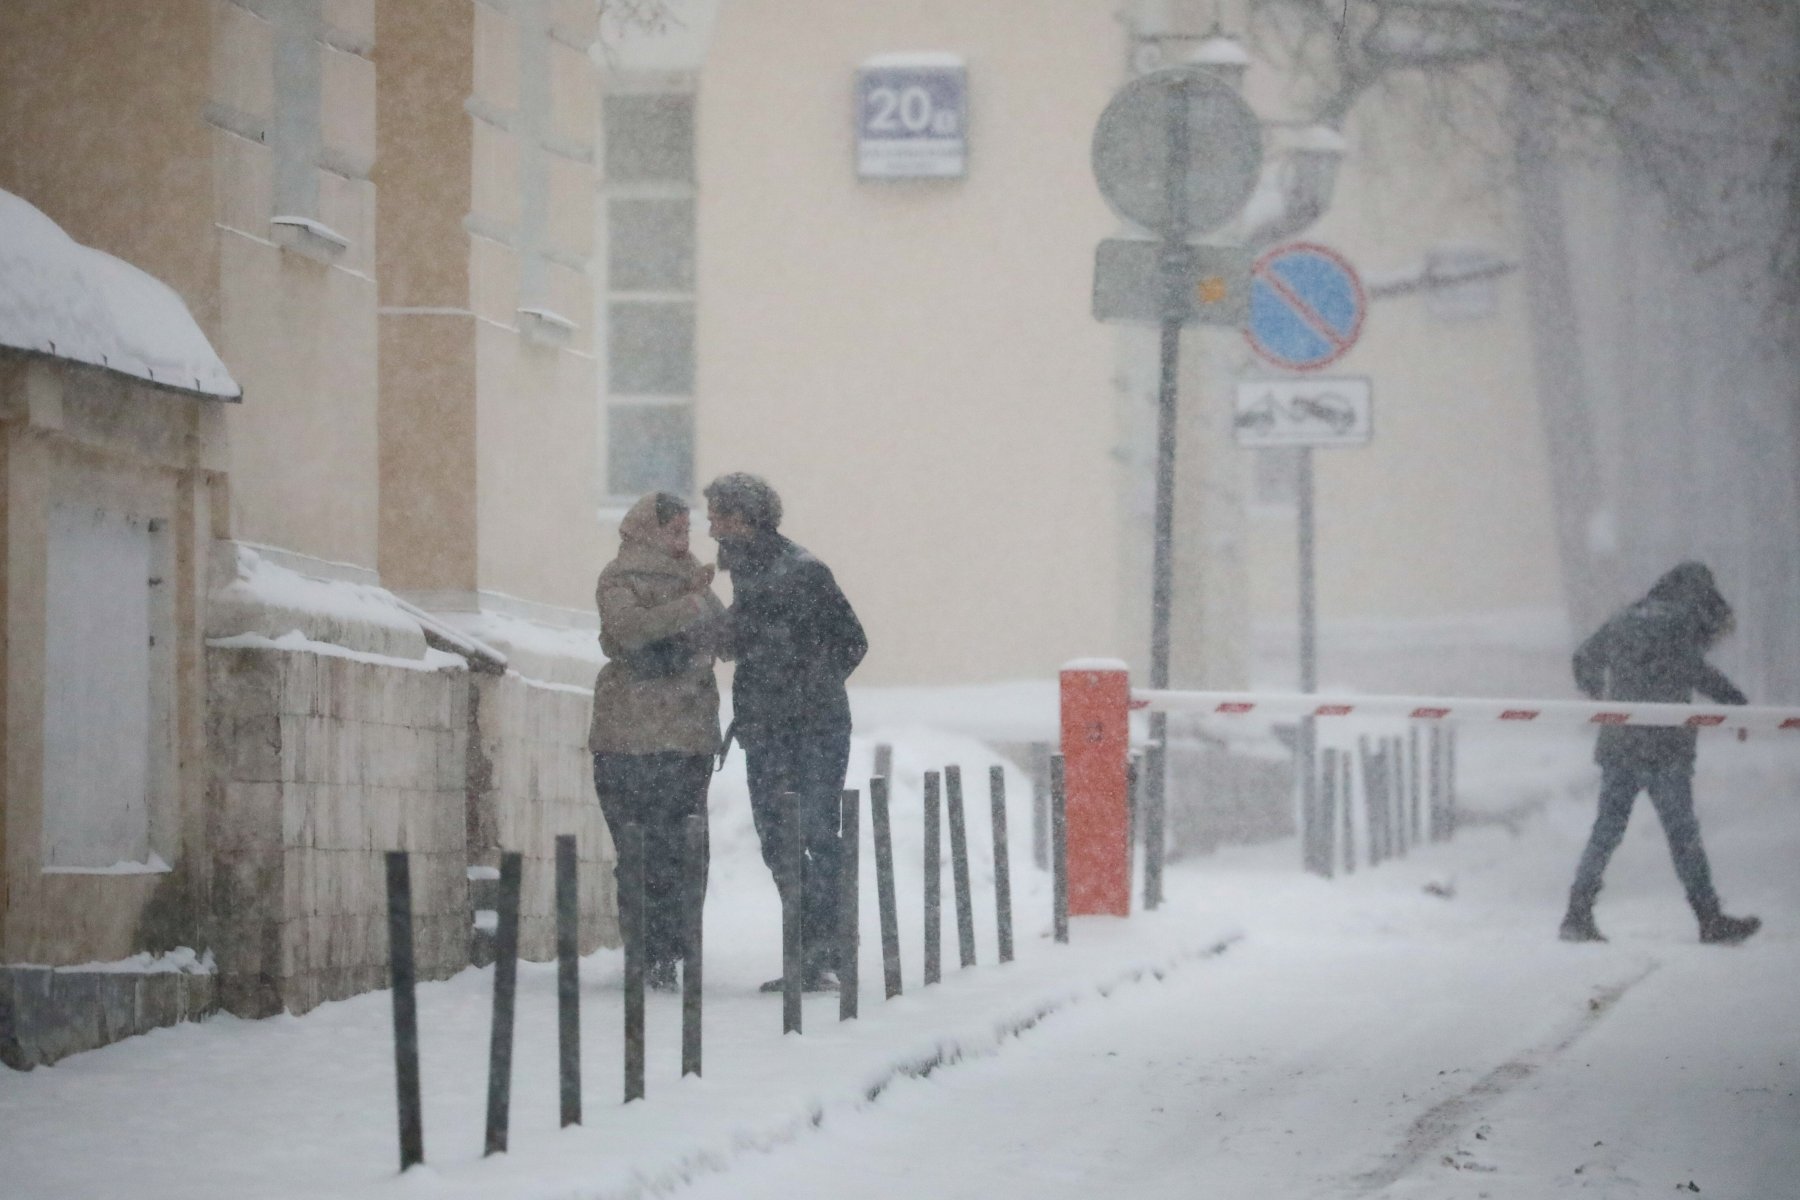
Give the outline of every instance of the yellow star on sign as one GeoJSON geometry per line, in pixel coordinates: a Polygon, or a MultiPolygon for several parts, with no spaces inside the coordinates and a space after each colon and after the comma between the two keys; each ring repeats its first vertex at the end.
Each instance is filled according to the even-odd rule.
{"type": "Polygon", "coordinates": [[[1202,278],[1197,285],[1198,298],[1202,304],[1217,304],[1227,299],[1229,288],[1226,279],[1220,276],[1213,275],[1202,278]]]}

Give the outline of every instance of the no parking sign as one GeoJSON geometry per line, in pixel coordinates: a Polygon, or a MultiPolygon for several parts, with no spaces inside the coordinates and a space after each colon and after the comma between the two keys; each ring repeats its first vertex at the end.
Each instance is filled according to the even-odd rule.
{"type": "Polygon", "coordinates": [[[1295,243],[1276,248],[1261,257],[1251,268],[1250,321],[1245,334],[1253,349],[1270,364],[1296,370],[1315,370],[1333,363],[1351,348],[1358,337],[1367,308],[1367,297],[1353,268],[1334,250],[1312,243],[1295,243]]]}

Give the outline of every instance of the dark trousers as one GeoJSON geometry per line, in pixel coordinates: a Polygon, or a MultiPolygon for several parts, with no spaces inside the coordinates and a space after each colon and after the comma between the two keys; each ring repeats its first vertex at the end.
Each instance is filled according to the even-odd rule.
{"type": "Polygon", "coordinates": [[[1579,864],[1570,899],[1572,911],[1589,912],[1599,891],[1606,866],[1624,834],[1637,793],[1646,789],[1666,834],[1674,866],[1696,915],[1704,920],[1718,913],[1719,905],[1710,877],[1710,871],[1693,805],[1691,768],[1686,765],[1660,766],[1618,763],[1604,764],[1597,817],[1579,864]]]}
{"type": "Polygon", "coordinates": [[[849,757],[849,729],[830,729],[793,732],[739,734],[745,751],[752,812],[763,856],[781,895],[785,913],[791,914],[797,901],[801,921],[805,967],[810,971],[835,969],[837,961],[840,848],[840,805],[849,757]],[[792,838],[799,836],[805,851],[800,880],[793,879],[790,864],[792,838]]]}
{"type": "MultiPolygon", "coordinates": [[[[685,887],[696,886],[704,893],[708,861],[708,842],[703,837],[698,864],[687,863],[686,820],[691,814],[705,817],[712,756],[675,753],[633,754],[594,754],[595,789],[616,849],[622,859],[625,827],[634,823],[642,828],[644,840],[645,911],[640,924],[628,907],[632,900],[621,887],[618,893],[622,931],[629,939],[639,927],[644,931],[643,955],[646,968],[659,963],[673,963],[683,957],[682,905],[685,887]]],[[[615,869],[616,878],[622,878],[619,864],[615,869]]]]}

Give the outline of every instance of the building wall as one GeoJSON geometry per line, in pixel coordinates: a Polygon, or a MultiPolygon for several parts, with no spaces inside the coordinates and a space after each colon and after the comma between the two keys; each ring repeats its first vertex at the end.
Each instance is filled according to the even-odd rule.
{"type": "MultiPolygon", "coordinates": [[[[1319,375],[1362,375],[1374,383],[1374,439],[1365,447],[1315,450],[1317,582],[1321,684],[1381,690],[1564,691],[1569,636],[1522,276],[1517,271],[1494,282],[1492,313],[1461,320],[1435,315],[1429,294],[1373,300],[1357,346],[1319,375]]],[[[1438,124],[1424,97],[1402,89],[1364,101],[1345,129],[1349,144],[1329,210],[1304,236],[1342,251],[1369,283],[1419,269],[1433,248],[1472,245],[1510,263],[1520,263],[1518,196],[1499,178],[1507,147],[1492,121],[1455,136],[1438,124]]],[[[1293,513],[1251,509],[1251,609],[1265,684],[1287,686],[1294,680],[1297,558],[1293,513]]],[[[1263,370],[1249,355],[1239,352],[1247,371],[1263,370]]]]}
{"type": "MultiPolygon", "coordinates": [[[[213,343],[244,389],[246,403],[229,418],[232,537],[367,567],[377,564],[378,492],[375,188],[369,177],[376,158],[374,0],[211,0],[211,35],[195,43],[210,46],[213,82],[205,114],[212,162],[219,321],[213,343]],[[349,241],[337,250],[271,223],[277,215],[315,219],[349,241]],[[317,126],[290,149],[281,129],[295,120],[317,126]]],[[[164,115],[173,125],[193,121],[191,111],[164,115]]]]}
{"type": "Polygon", "coordinates": [[[1114,226],[1088,171],[1090,126],[1119,79],[1118,29],[1109,9],[1069,0],[1038,6],[1027,26],[1005,5],[846,6],[809,2],[724,4],[698,79],[698,477],[745,469],[765,475],[784,495],[787,532],[830,564],[868,627],[872,647],[858,683],[951,682],[1046,676],[1070,655],[1120,650],[1115,596],[1118,515],[1107,451],[1112,435],[1110,334],[1087,314],[1093,245],[1114,226]],[[859,182],[854,169],[852,84],[857,65],[878,52],[951,51],[967,60],[970,114],[968,178],[948,181],[859,182]]]}

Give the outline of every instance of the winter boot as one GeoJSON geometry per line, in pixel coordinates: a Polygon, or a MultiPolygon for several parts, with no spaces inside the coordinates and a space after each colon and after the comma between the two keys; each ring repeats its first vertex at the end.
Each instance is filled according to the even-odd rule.
{"type": "Polygon", "coordinates": [[[1592,910],[1572,907],[1565,916],[1559,931],[1560,940],[1573,943],[1603,943],[1608,940],[1598,929],[1593,917],[1592,910]]]}
{"type": "Polygon", "coordinates": [[[1760,929],[1761,921],[1757,916],[1736,917],[1717,912],[1700,920],[1700,941],[1705,944],[1734,945],[1746,940],[1760,929]]]}

